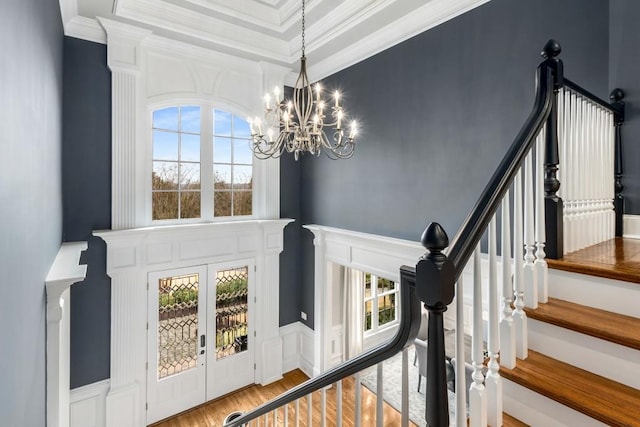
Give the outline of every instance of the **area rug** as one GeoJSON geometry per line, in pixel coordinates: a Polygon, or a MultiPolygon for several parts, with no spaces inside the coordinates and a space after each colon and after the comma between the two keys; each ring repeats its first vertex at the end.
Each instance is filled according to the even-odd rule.
{"type": "MultiPolygon", "coordinates": [[[[425,378],[422,379],[420,392],[417,388],[418,382],[418,367],[413,365],[415,351],[412,345],[408,350],[409,362],[408,378],[409,382],[409,419],[418,426],[426,426],[425,414],[426,384],[425,378]]],[[[402,352],[383,362],[383,400],[400,412],[401,408],[402,388],[402,352]]],[[[363,371],[361,382],[369,390],[377,394],[377,370],[375,366],[363,371]]],[[[448,356],[454,356],[455,331],[445,331],[445,347],[448,356]]],[[[455,393],[448,391],[449,403],[450,425],[455,425],[455,393]]],[[[470,337],[465,337],[465,354],[470,355],[470,337]]]]}

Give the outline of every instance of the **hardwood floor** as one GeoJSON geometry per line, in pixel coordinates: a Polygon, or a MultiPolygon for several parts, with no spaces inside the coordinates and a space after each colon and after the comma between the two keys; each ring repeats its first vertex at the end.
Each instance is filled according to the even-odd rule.
{"type": "Polygon", "coordinates": [[[631,239],[618,237],[565,255],[562,259],[558,260],[547,259],[549,267],[562,270],[637,283],[640,283],[640,239],[631,239]]]}
{"type": "MultiPolygon", "coordinates": [[[[153,425],[155,427],[221,427],[224,419],[228,414],[234,411],[246,411],[250,410],[307,380],[307,376],[301,370],[295,370],[284,375],[283,379],[266,386],[254,385],[198,407],[153,425]]],[[[355,381],[351,377],[343,382],[343,427],[354,426],[354,387],[355,381]]],[[[376,396],[367,389],[362,386],[362,426],[375,426],[375,412],[376,396]]],[[[327,390],[327,427],[336,426],[336,387],[327,390]]],[[[400,426],[401,416],[394,408],[384,403],[384,427],[400,426]]],[[[315,392],[312,397],[313,415],[312,426],[320,426],[321,401],[320,392],[315,392]]],[[[301,418],[300,427],[307,427],[307,404],[305,398],[300,403],[301,418]]],[[[292,402],[289,406],[289,421],[293,420],[296,408],[292,402]]],[[[283,413],[281,409],[278,413],[278,425],[282,425],[283,413]]],[[[269,426],[273,425],[273,415],[269,414],[269,426]]],[[[414,423],[409,423],[411,427],[416,427],[414,423]]],[[[261,420],[260,426],[264,426],[261,420]]]]}

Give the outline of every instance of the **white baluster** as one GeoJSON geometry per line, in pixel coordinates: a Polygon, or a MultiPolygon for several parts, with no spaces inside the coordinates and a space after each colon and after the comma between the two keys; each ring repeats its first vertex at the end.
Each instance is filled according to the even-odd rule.
{"type": "Polygon", "coordinates": [[[564,88],[561,87],[557,95],[557,120],[558,142],[558,146],[560,161],[558,168],[558,178],[561,184],[561,185],[557,193],[558,197],[565,199],[565,184],[567,177],[566,163],[567,155],[567,139],[565,123],[566,119],[565,120],[566,112],[564,103],[565,101],[565,93],[564,88]]]}
{"type": "Polygon", "coordinates": [[[312,404],[312,395],[310,392],[307,396],[307,427],[313,425],[312,420],[313,407],[312,404]]]}
{"type": "Polygon", "coordinates": [[[536,178],[535,201],[536,214],[535,221],[536,249],[534,266],[536,271],[536,277],[538,288],[538,301],[544,303],[548,303],[548,268],[544,249],[546,240],[545,224],[544,191],[544,155],[546,132],[546,126],[541,131],[536,142],[536,178]]]}
{"type": "Polygon", "coordinates": [[[467,404],[466,399],[466,393],[462,391],[467,389],[466,379],[465,364],[466,360],[465,356],[464,305],[464,290],[462,277],[460,277],[456,285],[456,329],[455,333],[456,337],[455,356],[457,362],[455,368],[455,389],[460,391],[455,394],[456,400],[456,427],[466,427],[467,423],[466,408],[467,404]]]}
{"type": "Polygon", "coordinates": [[[474,382],[470,385],[469,398],[470,427],[487,427],[487,398],[484,383],[483,365],[484,361],[483,348],[483,330],[482,307],[482,274],[480,254],[480,247],[479,244],[474,253],[473,315],[472,356],[474,369],[473,378],[474,382]]]}
{"type": "Polygon", "coordinates": [[[326,387],[321,389],[321,426],[324,427],[326,426],[326,387]]]}
{"type": "Polygon", "coordinates": [[[337,381],[336,398],[336,427],[342,427],[342,417],[343,419],[342,411],[343,413],[342,407],[343,409],[342,402],[342,380],[337,381]]]}
{"type": "Polygon", "coordinates": [[[502,382],[499,373],[499,369],[498,358],[500,349],[499,336],[499,326],[498,322],[499,312],[498,304],[497,263],[497,241],[496,218],[494,214],[489,226],[489,289],[488,296],[489,300],[488,327],[488,343],[487,343],[489,355],[488,372],[485,381],[487,391],[488,417],[488,424],[492,426],[501,426],[503,413],[502,408],[502,382]]]}
{"type": "Polygon", "coordinates": [[[406,347],[402,352],[402,389],[401,393],[402,395],[401,410],[401,427],[408,427],[409,423],[409,388],[408,365],[408,350],[406,347]]]}
{"type": "Polygon", "coordinates": [[[537,308],[538,303],[536,273],[534,264],[535,258],[534,252],[535,248],[534,227],[534,212],[533,171],[532,165],[533,161],[533,154],[531,151],[525,159],[525,163],[524,208],[524,235],[525,239],[524,274],[524,294],[525,306],[533,308],[537,308]]]}
{"type": "Polygon", "coordinates": [[[564,253],[572,252],[575,245],[575,196],[576,166],[575,157],[576,111],[576,105],[577,99],[575,93],[566,90],[565,105],[568,109],[565,115],[565,125],[567,128],[567,138],[566,142],[567,150],[567,155],[565,160],[561,160],[564,162],[566,171],[566,182],[561,182],[561,188],[564,188],[563,198],[564,208],[564,253]]]}
{"type": "Polygon", "coordinates": [[[378,363],[377,368],[377,385],[376,392],[377,396],[376,403],[376,427],[382,427],[383,425],[383,367],[382,363],[378,363]]]}
{"type": "Polygon", "coordinates": [[[514,332],[512,303],[514,294],[513,282],[511,272],[511,252],[510,211],[509,198],[510,194],[508,191],[502,202],[502,223],[501,232],[502,238],[501,242],[502,254],[502,311],[503,315],[500,324],[500,347],[501,361],[502,365],[509,369],[514,369],[516,362],[515,341],[514,332]]]}
{"type": "Polygon", "coordinates": [[[283,413],[284,421],[284,427],[288,427],[288,404],[284,406],[283,410],[284,414],[283,413]]]}
{"type": "Polygon", "coordinates": [[[295,404],[295,427],[299,427],[300,425],[301,414],[300,411],[300,400],[298,399],[296,399],[295,404]]]}
{"type": "Polygon", "coordinates": [[[267,427],[268,425],[268,414],[264,414],[263,419],[263,423],[264,427],[267,427]]]}
{"type": "Polygon", "coordinates": [[[522,359],[526,359],[528,355],[528,346],[527,317],[524,311],[524,259],[523,251],[524,245],[523,241],[522,182],[522,167],[516,175],[513,186],[514,190],[514,269],[515,309],[513,313],[514,324],[516,343],[516,357],[522,359]]]}
{"type": "Polygon", "coordinates": [[[273,414],[273,426],[275,427],[277,424],[277,409],[274,409],[273,414]]]}
{"type": "Polygon", "coordinates": [[[361,427],[362,415],[362,400],[361,393],[362,389],[361,382],[361,373],[359,372],[355,374],[355,397],[354,420],[355,427],[361,427]]]}

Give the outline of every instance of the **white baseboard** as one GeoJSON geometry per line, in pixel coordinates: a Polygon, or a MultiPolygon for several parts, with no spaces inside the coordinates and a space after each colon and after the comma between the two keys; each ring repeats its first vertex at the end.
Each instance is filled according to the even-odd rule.
{"type": "Polygon", "coordinates": [[[296,322],[280,327],[280,336],[283,342],[283,372],[289,372],[295,369],[301,369],[307,376],[312,377],[314,372],[313,359],[313,346],[314,338],[312,329],[300,322],[296,322]]]}
{"type": "Polygon", "coordinates": [[[70,391],[70,427],[106,427],[106,396],[110,387],[110,380],[108,379],[74,389],[70,391]]]}
{"type": "Polygon", "coordinates": [[[623,215],[623,236],[629,238],[633,238],[640,239],[640,215],[623,215]]]}

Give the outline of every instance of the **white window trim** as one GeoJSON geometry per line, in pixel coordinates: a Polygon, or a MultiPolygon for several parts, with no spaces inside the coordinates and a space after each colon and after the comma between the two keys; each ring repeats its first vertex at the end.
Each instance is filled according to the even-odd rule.
{"type": "Polygon", "coordinates": [[[147,105],[145,117],[146,128],[145,137],[146,145],[145,156],[147,160],[144,167],[145,173],[145,200],[143,217],[146,224],[155,226],[242,221],[257,219],[274,219],[278,217],[279,209],[275,216],[270,212],[272,209],[264,203],[267,199],[264,194],[269,186],[276,186],[279,192],[279,164],[254,158],[253,163],[252,215],[215,217],[212,202],[214,195],[213,186],[205,192],[204,182],[213,182],[213,164],[215,160],[213,150],[213,143],[205,143],[212,140],[213,115],[204,113],[214,109],[227,112],[239,117],[248,117],[249,113],[240,110],[221,101],[186,98],[169,98],[161,102],[151,103],[147,105]],[[153,220],[152,215],[152,183],[151,179],[153,163],[153,112],[160,109],[178,106],[200,106],[201,131],[200,136],[201,145],[200,158],[201,184],[201,218],[153,220]],[[273,166],[277,166],[278,178],[276,183],[273,179],[273,166]],[[212,159],[206,166],[202,159],[212,159]],[[267,182],[268,176],[271,176],[272,183],[267,182]]]}
{"type": "MultiPolygon", "coordinates": [[[[372,296],[368,297],[363,295],[363,302],[365,305],[367,301],[372,301],[372,318],[371,329],[365,331],[364,328],[366,323],[363,319],[363,332],[365,340],[388,329],[395,327],[399,322],[399,306],[400,286],[399,282],[391,280],[394,283],[394,289],[387,292],[377,293],[377,281],[380,279],[390,280],[380,276],[366,272],[362,272],[363,276],[367,274],[371,274],[371,282],[372,296]],[[379,313],[378,298],[396,294],[395,307],[395,319],[380,326],[379,323],[379,313]]],[[[363,314],[366,320],[366,308],[363,308],[363,314]]],[[[363,278],[363,287],[365,286],[366,278],[363,278]]]]}

